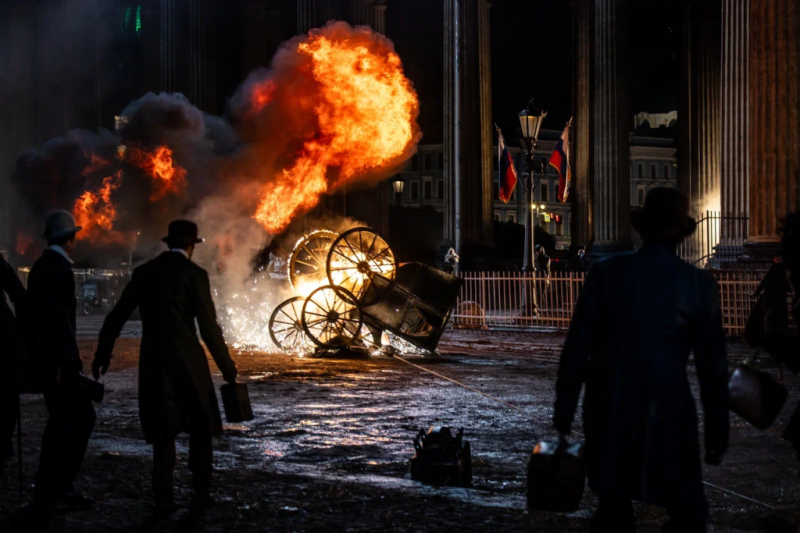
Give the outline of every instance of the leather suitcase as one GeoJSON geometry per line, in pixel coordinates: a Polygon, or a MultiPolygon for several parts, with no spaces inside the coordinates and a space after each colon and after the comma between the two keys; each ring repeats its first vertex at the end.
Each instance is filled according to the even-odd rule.
{"type": "Polygon", "coordinates": [[[238,423],[253,420],[253,414],[249,397],[246,385],[241,383],[227,383],[222,386],[220,390],[227,421],[230,423],[238,423]]]}
{"type": "Polygon", "coordinates": [[[573,512],[578,510],[584,492],[586,471],[583,441],[575,442],[571,444],[565,441],[542,441],[534,448],[528,464],[528,475],[527,484],[528,510],[539,510],[555,512],[573,512]]]}
{"type": "Polygon", "coordinates": [[[788,391],[768,375],[747,365],[741,365],[732,372],[728,383],[729,393],[730,410],[744,419],[758,429],[765,430],[772,425],[786,402],[788,391]]]}

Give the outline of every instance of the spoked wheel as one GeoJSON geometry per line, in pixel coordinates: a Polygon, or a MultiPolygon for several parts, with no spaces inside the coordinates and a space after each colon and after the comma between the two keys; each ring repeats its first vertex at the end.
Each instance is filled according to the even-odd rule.
{"type": "Polygon", "coordinates": [[[283,302],[276,307],[271,316],[269,322],[269,333],[273,343],[286,353],[301,350],[307,345],[307,338],[303,328],[301,318],[304,299],[301,297],[293,297],[283,302]]]}
{"type": "Polygon", "coordinates": [[[327,284],[326,266],[327,258],[331,246],[338,236],[335,232],[324,230],[319,230],[305,236],[297,242],[289,260],[288,271],[289,280],[295,292],[306,295],[319,286],[327,284]]]}
{"type": "Polygon", "coordinates": [[[91,303],[89,302],[82,302],[81,305],[82,310],[84,314],[88,316],[93,314],[95,310],[95,306],[91,303]]]}
{"type": "Polygon", "coordinates": [[[394,280],[396,272],[396,262],[392,251],[385,239],[371,228],[355,228],[342,234],[334,241],[327,258],[327,275],[331,284],[343,290],[343,297],[348,298],[347,293],[352,293],[363,308],[376,303],[389,288],[390,283],[373,283],[373,277],[379,275],[389,282],[394,280]]]}
{"type": "Polygon", "coordinates": [[[363,322],[359,306],[352,294],[343,289],[332,286],[324,286],[313,291],[305,301],[302,308],[302,326],[307,336],[317,345],[324,348],[333,348],[351,345],[359,336],[363,322]]]}

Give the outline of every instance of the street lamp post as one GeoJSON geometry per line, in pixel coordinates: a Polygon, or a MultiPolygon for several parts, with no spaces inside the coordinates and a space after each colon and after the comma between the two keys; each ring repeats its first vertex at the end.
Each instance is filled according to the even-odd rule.
{"type": "Polygon", "coordinates": [[[525,241],[523,263],[523,272],[534,272],[533,260],[534,238],[534,226],[532,218],[534,214],[534,206],[533,193],[545,169],[543,163],[535,160],[535,149],[537,145],[540,128],[547,112],[539,110],[531,99],[527,108],[520,112],[519,117],[523,138],[523,142],[526,154],[526,173],[525,188],[526,202],[525,241]],[[536,183],[534,181],[534,174],[538,174],[536,183]]]}
{"type": "Polygon", "coordinates": [[[396,178],[392,184],[395,195],[396,206],[400,206],[402,202],[402,196],[404,189],[404,178],[396,178]]]}
{"type": "MultiPolygon", "coordinates": [[[[522,272],[533,273],[535,269],[533,259],[535,228],[533,218],[535,209],[538,217],[538,206],[534,206],[533,194],[538,181],[534,182],[534,174],[539,176],[535,179],[540,180],[544,170],[544,163],[535,161],[535,150],[541,125],[548,112],[538,109],[532,99],[526,108],[519,114],[523,143],[526,155],[526,179],[524,184],[525,192],[525,236],[523,265],[522,272]]],[[[531,284],[523,283],[522,292],[523,312],[526,317],[533,316],[538,316],[538,307],[535,282],[532,278],[531,284]]]]}

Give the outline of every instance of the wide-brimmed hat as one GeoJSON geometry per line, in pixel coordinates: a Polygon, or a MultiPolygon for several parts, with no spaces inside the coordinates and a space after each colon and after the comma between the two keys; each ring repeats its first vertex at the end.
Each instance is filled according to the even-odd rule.
{"type": "Polygon", "coordinates": [[[45,230],[41,237],[47,240],[59,239],[72,236],[83,228],[76,225],[75,220],[70,212],[61,210],[52,213],[47,217],[45,230]]]}
{"type": "Polygon", "coordinates": [[[177,220],[170,223],[168,229],[168,235],[161,240],[171,246],[182,247],[187,247],[193,244],[203,243],[203,239],[198,237],[198,226],[193,222],[185,220],[177,220]]]}
{"type": "Polygon", "coordinates": [[[655,238],[679,242],[684,238],[692,234],[696,228],[696,221],[689,215],[690,205],[687,197],[681,192],[675,189],[664,187],[658,187],[651,190],[646,197],[644,207],[635,209],[631,214],[631,224],[645,238],[655,238]]]}

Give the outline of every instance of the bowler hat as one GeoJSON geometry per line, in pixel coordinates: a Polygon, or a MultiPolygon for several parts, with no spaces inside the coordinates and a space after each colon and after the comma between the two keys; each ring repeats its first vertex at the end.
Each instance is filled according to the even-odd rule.
{"type": "Polygon", "coordinates": [[[664,187],[653,188],[646,196],[644,208],[635,209],[631,214],[631,224],[645,239],[652,238],[679,242],[694,232],[696,228],[696,221],[689,215],[690,207],[688,199],[682,192],[675,189],[664,187]]]}
{"type": "Polygon", "coordinates": [[[187,247],[194,244],[202,243],[203,239],[198,237],[198,226],[193,222],[185,220],[177,220],[169,223],[168,235],[161,240],[171,246],[183,247],[187,247]]]}
{"type": "Polygon", "coordinates": [[[76,226],[74,217],[67,211],[60,210],[52,213],[47,217],[45,231],[41,237],[46,240],[59,239],[72,236],[82,229],[82,227],[76,226]]]}

